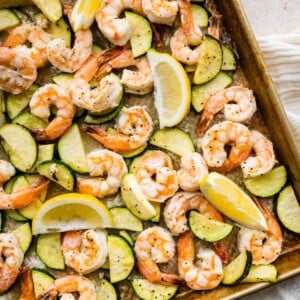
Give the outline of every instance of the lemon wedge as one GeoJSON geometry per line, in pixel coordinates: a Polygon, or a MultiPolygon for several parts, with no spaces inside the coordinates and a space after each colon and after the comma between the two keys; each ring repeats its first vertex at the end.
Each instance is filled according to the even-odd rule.
{"type": "Polygon", "coordinates": [[[94,0],[90,1],[82,0],[77,0],[72,11],[70,21],[72,27],[74,31],[76,31],[84,29],[88,29],[92,24],[95,18],[95,14],[100,4],[101,0],[94,0]]]}
{"type": "Polygon", "coordinates": [[[92,196],[78,193],[68,193],[59,195],[48,200],[43,204],[32,221],[32,231],[33,235],[52,232],[60,232],[72,230],[76,230],[94,228],[99,228],[112,227],[113,222],[112,215],[105,205],[96,198],[92,196]]]}
{"type": "Polygon", "coordinates": [[[174,58],[170,55],[165,53],[160,53],[152,49],[150,49],[147,53],[151,68],[153,70],[154,86],[154,92],[155,106],[157,110],[160,126],[159,128],[172,127],[180,123],[189,112],[191,100],[191,86],[187,74],[181,64],[174,58]]]}
{"type": "Polygon", "coordinates": [[[251,198],[237,185],[231,180],[223,175],[215,172],[211,172],[200,182],[200,189],[209,202],[213,205],[227,217],[244,226],[255,229],[262,230],[268,229],[265,217],[251,198]]]}

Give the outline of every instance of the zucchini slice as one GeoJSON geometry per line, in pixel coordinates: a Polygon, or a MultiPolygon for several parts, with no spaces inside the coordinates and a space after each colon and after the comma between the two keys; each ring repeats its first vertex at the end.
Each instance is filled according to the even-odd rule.
{"type": "Polygon", "coordinates": [[[154,208],[156,212],[156,215],[150,220],[153,222],[158,222],[160,221],[161,209],[161,203],[155,202],[150,202],[151,204],[154,208]]]}
{"type": "Polygon", "coordinates": [[[36,249],[37,254],[43,263],[48,267],[54,269],[60,270],[64,270],[65,266],[63,254],[61,248],[61,235],[58,231],[58,233],[50,233],[44,234],[39,236],[37,240],[36,249]]]}
{"type": "Polygon", "coordinates": [[[134,242],[131,236],[128,232],[124,230],[120,230],[119,233],[119,235],[125,239],[132,248],[134,246],[134,242]]]}
{"type": "Polygon", "coordinates": [[[51,78],[52,80],[52,81],[61,87],[67,89],[67,91],[70,87],[74,76],[73,74],[65,73],[60,73],[55,75],[51,78]]]}
{"type": "Polygon", "coordinates": [[[196,211],[191,211],[189,217],[189,224],[192,231],[199,239],[210,242],[215,242],[220,240],[224,238],[229,235],[232,231],[233,229],[233,225],[211,219],[200,213],[196,211]]]}
{"type": "Polygon", "coordinates": [[[201,28],[208,27],[209,20],[207,11],[201,6],[197,4],[193,4],[192,2],[191,7],[191,8],[193,19],[193,21],[195,25],[201,28]]]}
{"type": "Polygon", "coordinates": [[[240,282],[247,283],[268,282],[277,282],[277,270],[275,266],[271,264],[265,264],[261,265],[251,265],[250,270],[249,274],[240,282]]]}
{"type": "Polygon", "coordinates": [[[81,134],[78,124],[74,123],[68,130],[58,141],[58,151],[60,159],[72,169],[76,172],[81,173],[88,173],[88,169],[86,155],[81,134]]]}
{"type": "Polygon", "coordinates": [[[107,279],[103,278],[100,281],[100,289],[97,294],[97,300],[118,300],[118,295],[116,289],[107,279]]]}
{"type": "Polygon", "coordinates": [[[114,207],[110,209],[110,211],[113,217],[113,228],[122,229],[126,230],[137,231],[139,232],[143,230],[143,225],[141,220],[132,213],[131,214],[130,210],[125,207],[114,207]]]}
{"type": "Polygon", "coordinates": [[[138,296],[140,298],[146,300],[167,300],[173,298],[177,292],[178,288],[177,286],[168,286],[157,284],[151,283],[145,279],[141,278],[135,278],[130,281],[135,292],[138,296]]]}
{"type": "Polygon", "coordinates": [[[67,23],[63,17],[60,18],[60,19],[55,22],[50,22],[49,27],[45,30],[51,35],[52,39],[60,38],[65,40],[67,44],[67,45],[71,45],[71,32],[69,24],[67,23]]]}
{"type": "Polygon", "coordinates": [[[127,207],[134,215],[143,220],[149,220],[156,215],[156,211],[143,193],[134,175],[129,173],[123,176],[121,184],[121,194],[124,201],[127,207]]]}
{"type": "Polygon", "coordinates": [[[222,45],[223,60],[221,70],[226,71],[232,71],[236,70],[236,62],[235,57],[233,52],[228,46],[222,45]]]}
{"type": "Polygon", "coordinates": [[[149,22],[147,19],[140,15],[130,11],[125,11],[125,16],[128,21],[130,28],[131,32],[130,42],[133,55],[134,58],[138,57],[144,54],[151,48],[152,40],[152,30],[149,22]]]}
{"type": "Polygon", "coordinates": [[[115,283],[123,280],[127,278],[133,269],[135,264],[134,254],[132,249],[125,239],[119,235],[111,234],[108,237],[108,243],[109,269],[110,279],[111,283],[115,283]]]}
{"type": "Polygon", "coordinates": [[[32,269],[32,278],[34,285],[34,289],[36,298],[38,298],[38,296],[43,294],[47,289],[49,286],[53,284],[55,280],[54,276],[49,273],[45,270],[37,269],[32,269]]]}
{"type": "Polygon", "coordinates": [[[22,112],[18,115],[12,120],[12,123],[21,125],[25,127],[30,130],[43,129],[47,127],[48,123],[47,121],[36,116],[26,111],[22,112]]]}
{"type": "Polygon", "coordinates": [[[193,85],[192,88],[192,105],[194,109],[198,112],[202,111],[205,103],[213,94],[219,90],[220,90],[229,86],[233,81],[232,77],[226,73],[221,71],[218,74],[215,78],[208,82],[202,85],[193,85]]]}
{"type": "Polygon", "coordinates": [[[44,1],[46,0],[32,0],[32,1],[42,12],[51,22],[57,22],[62,16],[62,6],[60,1],[58,0],[44,1]]]}
{"type": "Polygon", "coordinates": [[[223,275],[222,283],[226,285],[231,285],[239,283],[242,280],[249,274],[252,263],[252,256],[251,252],[247,250],[243,250],[239,255],[224,268],[224,277],[223,275]]]}
{"type": "Polygon", "coordinates": [[[191,138],[187,133],[180,129],[176,128],[166,128],[164,129],[160,129],[155,132],[150,139],[150,144],[161,148],[167,150],[180,156],[183,156],[184,154],[191,153],[195,151],[195,147],[191,138]]]}
{"type": "Polygon", "coordinates": [[[222,66],[223,57],[222,56],[222,49],[219,41],[208,35],[206,35],[203,40],[199,47],[201,47],[203,54],[201,58],[198,62],[197,67],[194,74],[193,81],[194,84],[202,84],[207,82],[214,78],[220,71],[222,66]]]}
{"type": "Polygon", "coordinates": [[[35,173],[37,172],[37,166],[41,163],[48,160],[52,160],[54,156],[54,152],[55,144],[42,144],[38,145],[38,156],[36,161],[32,168],[28,171],[30,172],[35,173]]]}
{"type": "Polygon", "coordinates": [[[286,187],[280,192],[280,193],[277,199],[276,208],[276,212],[279,219],[283,226],[289,230],[296,233],[300,233],[300,206],[294,191],[293,187],[290,185],[286,187]]]}
{"type": "Polygon", "coordinates": [[[0,9],[0,31],[3,31],[11,28],[19,24],[20,24],[20,20],[17,16],[13,11],[9,9],[3,8],[4,9],[0,9]]]}
{"type": "Polygon", "coordinates": [[[38,173],[46,177],[52,181],[55,182],[63,187],[67,190],[69,191],[73,191],[75,186],[76,178],[72,170],[64,163],[60,161],[54,160],[47,160],[49,161],[45,161],[38,165],[37,170],[38,173]]]}
{"type": "Polygon", "coordinates": [[[35,162],[37,157],[37,145],[35,140],[31,134],[27,129],[20,125],[14,124],[4,124],[0,129],[0,135],[2,139],[2,145],[9,157],[11,162],[14,166],[17,169],[24,172],[29,171],[35,162]]]}
{"type": "Polygon", "coordinates": [[[249,191],[256,196],[261,197],[269,197],[274,195],[278,193],[286,183],[287,179],[287,172],[285,166],[280,166],[274,168],[274,169],[267,173],[262,175],[251,178],[245,179],[244,182],[245,185],[248,190],[249,191]]]}
{"type": "Polygon", "coordinates": [[[13,233],[16,237],[19,243],[21,249],[23,253],[26,253],[29,248],[31,244],[32,238],[32,234],[30,225],[27,221],[27,223],[25,223],[14,230],[13,229],[13,233]]]}

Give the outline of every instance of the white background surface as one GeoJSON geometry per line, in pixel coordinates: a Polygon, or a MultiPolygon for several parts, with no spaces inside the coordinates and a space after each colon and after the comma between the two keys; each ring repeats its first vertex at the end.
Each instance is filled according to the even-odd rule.
{"type": "MultiPolygon", "coordinates": [[[[267,65],[276,85],[297,138],[300,146],[300,28],[300,0],[241,0],[244,6],[245,11],[260,46],[267,65]]],[[[300,276],[298,276],[241,299],[242,300],[255,300],[259,299],[266,300],[300,300],[300,276]]]]}

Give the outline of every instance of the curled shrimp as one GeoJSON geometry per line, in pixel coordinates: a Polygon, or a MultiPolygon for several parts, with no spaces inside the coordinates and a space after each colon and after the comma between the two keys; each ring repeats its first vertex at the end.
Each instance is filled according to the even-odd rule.
{"type": "Polygon", "coordinates": [[[252,253],[252,264],[267,264],[271,263],[276,260],[281,252],[283,239],[282,232],[279,224],[275,217],[265,205],[254,198],[254,200],[266,218],[268,230],[266,231],[261,231],[242,227],[238,234],[238,247],[239,251],[247,250],[252,253]]]}
{"type": "Polygon", "coordinates": [[[160,263],[166,263],[174,257],[175,253],[175,242],[172,236],[169,231],[159,226],[155,226],[147,229],[143,231],[138,235],[136,240],[134,249],[136,254],[138,267],[142,275],[149,281],[153,283],[158,283],[164,285],[182,285],[184,282],[178,275],[174,274],[162,273],[159,268],[157,264],[160,263]]]}
{"type": "Polygon", "coordinates": [[[186,154],[181,157],[180,168],[177,172],[178,179],[180,188],[186,191],[190,192],[199,190],[200,182],[208,173],[208,168],[201,154],[196,152],[186,154]]]}
{"type": "Polygon", "coordinates": [[[22,268],[22,269],[19,276],[20,286],[20,295],[18,299],[21,300],[36,300],[35,294],[33,281],[31,271],[28,266],[26,266],[22,268]]]}
{"type": "Polygon", "coordinates": [[[250,136],[250,132],[248,128],[242,124],[230,121],[223,121],[223,122],[216,124],[207,130],[201,141],[201,145],[203,153],[203,156],[210,169],[216,171],[224,173],[234,169],[239,166],[249,157],[252,147],[250,136]],[[226,145],[231,147],[230,151],[228,156],[225,147],[226,145]]]}
{"type": "Polygon", "coordinates": [[[66,265],[70,267],[76,271],[81,274],[87,274],[92,272],[96,270],[103,265],[106,260],[108,253],[107,238],[106,231],[98,229],[96,230],[89,229],[84,231],[70,231],[65,233],[63,237],[62,250],[64,257],[66,265]]]}
{"type": "Polygon", "coordinates": [[[70,293],[78,293],[78,300],[96,300],[96,294],[95,287],[92,281],[85,277],[78,275],[68,275],[58,278],[54,282],[51,286],[47,288],[46,292],[38,297],[38,300],[52,300],[57,299],[58,295],[65,297],[64,299],[75,299],[73,295],[72,298],[65,298],[68,296],[70,297],[72,294],[70,293]]]}
{"type": "Polygon", "coordinates": [[[114,151],[119,152],[124,152],[128,151],[133,150],[145,144],[149,139],[153,129],[153,125],[152,120],[150,116],[144,107],[140,106],[133,106],[129,108],[123,107],[117,119],[116,124],[116,131],[112,132],[107,132],[102,128],[97,126],[89,125],[84,126],[83,129],[90,135],[95,139],[100,142],[103,146],[114,151]]]}
{"type": "Polygon", "coordinates": [[[19,45],[25,45],[28,40],[32,48],[28,48],[29,53],[30,57],[35,61],[36,67],[43,67],[48,62],[46,50],[47,46],[51,39],[51,36],[40,27],[29,23],[24,23],[19,26],[15,27],[9,34],[4,43],[4,47],[5,46],[13,48],[19,45]]]}
{"type": "Polygon", "coordinates": [[[198,126],[197,131],[199,135],[202,135],[209,126],[215,114],[216,114],[222,110],[224,110],[224,116],[226,120],[243,123],[251,119],[257,108],[255,99],[252,91],[246,88],[239,86],[233,86],[219,91],[214,94],[205,102],[204,107],[198,126]]]}
{"type": "Polygon", "coordinates": [[[255,130],[250,130],[250,138],[253,149],[255,156],[251,156],[244,161],[241,165],[244,177],[252,177],[267,173],[273,168],[276,163],[276,159],[272,142],[259,132],[255,130]]]}
{"type": "Polygon", "coordinates": [[[23,260],[24,256],[23,252],[22,252],[17,239],[13,233],[0,233],[0,258],[1,256],[0,265],[0,295],[11,287],[17,278],[18,277],[23,260]]]}
{"type": "Polygon", "coordinates": [[[6,47],[2,46],[0,49],[0,89],[14,94],[18,94],[23,92],[29,88],[37,78],[37,70],[35,61],[28,55],[28,50],[26,46],[18,46],[14,48],[6,47]]]}
{"type": "Polygon", "coordinates": [[[19,191],[14,193],[10,194],[5,193],[3,189],[3,184],[8,180],[15,174],[15,170],[13,166],[8,162],[0,159],[0,209],[17,209],[22,208],[28,205],[36,199],[43,191],[47,189],[49,182],[46,178],[41,176],[34,180],[30,186],[19,191]]]}
{"type": "Polygon", "coordinates": [[[131,36],[131,31],[130,26],[126,18],[119,18],[120,14],[126,9],[131,9],[138,13],[143,14],[143,10],[141,0],[121,0],[123,1],[115,0],[102,0],[100,6],[95,15],[96,21],[100,30],[107,39],[113,44],[121,46],[127,43],[131,36]]]}
{"type": "Polygon", "coordinates": [[[178,180],[176,172],[173,168],[172,160],[167,154],[161,151],[149,151],[148,153],[144,154],[137,167],[135,170],[134,174],[143,192],[149,200],[156,202],[164,202],[168,198],[174,195],[178,188],[178,180]]]}
{"type": "Polygon", "coordinates": [[[178,10],[178,5],[177,0],[142,0],[142,4],[143,10],[147,17],[151,22],[151,23],[162,24],[171,25],[173,24],[177,14],[178,10]]]}
{"type": "Polygon", "coordinates": [[[77,188],[79,193],[90,194],[100,198],[111,195],[115,194],[118,190],[120,186],[123,175],[127,173],[127,167],[125,161],[121,155],[109,150],[103,149],[96,149],[88,153],[87,158],[87,162],[89,173],[93,177],[87,178],[78,178],[77,188]]]}
{"type": "Polygon", "coordinates": [[[194,262],[195,258],[195,247],[192,232],[188,231],[179,236],[177,245],[178,265],[178,270],[181,277],[185,279],[187,286],[193,290],[207,290],[212,289],[218,286],[222,280],[223,274],[223,269],[222,262],[218,255],[211,249],[200,250],[197,255],[197,263],[194,262]]]}
{"type": "Polygon", "coordinates": [[[45,129],[38,129],[34,130],[36,134],[36,138],[39,140],[45,140],[49,141],[57,138],[67,131],[67,129],[71,126],[75,111],[70,95],[62,88],[55,84],[47,84],[38,89],[33,95],[31,99],[29,104],[31,113],[43,119],[49,120],[48,119],[51,113],[50,109],[53,104],[57,107],[57,112],[55,118],[49,123],[45,129]]]}

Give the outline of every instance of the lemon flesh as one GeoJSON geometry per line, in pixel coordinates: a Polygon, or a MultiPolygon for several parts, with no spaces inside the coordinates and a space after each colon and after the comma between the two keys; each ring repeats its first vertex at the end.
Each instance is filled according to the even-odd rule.
{"type": "Polygon", "coordinates": [[[90,1],[82,0],[77,0],[71,14],[70,22],[72,27],[74,31],[76,31],[84,29],[88,29],[92,24],[95,18],[95,14],[100,4],[101,0],[94,0],[90,1]]]}
{"type": "Polygon", "coordinates": [[[153,74],[154,84],[154,102],[158,115],[160,126],[159,128],[172,127],[180,123],[189,112],[191,100],[191,88],[188,76],[181,64],[174,58],[170,55],[165,53],[160,53],[151,49],[147,54],[153,74]]]}
{"type": "Polygon", "coordinates": [[[241,188],[228,178],[216,172],[213,172],[206,175],[200,184],[200,189],[209,202],[213,205],[226,216],[241,225],[251,228],[261,230],[266,230],[268,229],[265,217],[253,201],[241,188]]]}
{"type": "Polygon", "coordinates": [[[32,222],[32,231],[33,235],[52,232],[61,232],[65,231],[86,229],[112,227],[113,222],[112,215],[105,205],[96,198],[89,195],[73,193],[66,193],[68,194],[63,194],[50,199],[45,202],[37,213],[32,222]]]}

